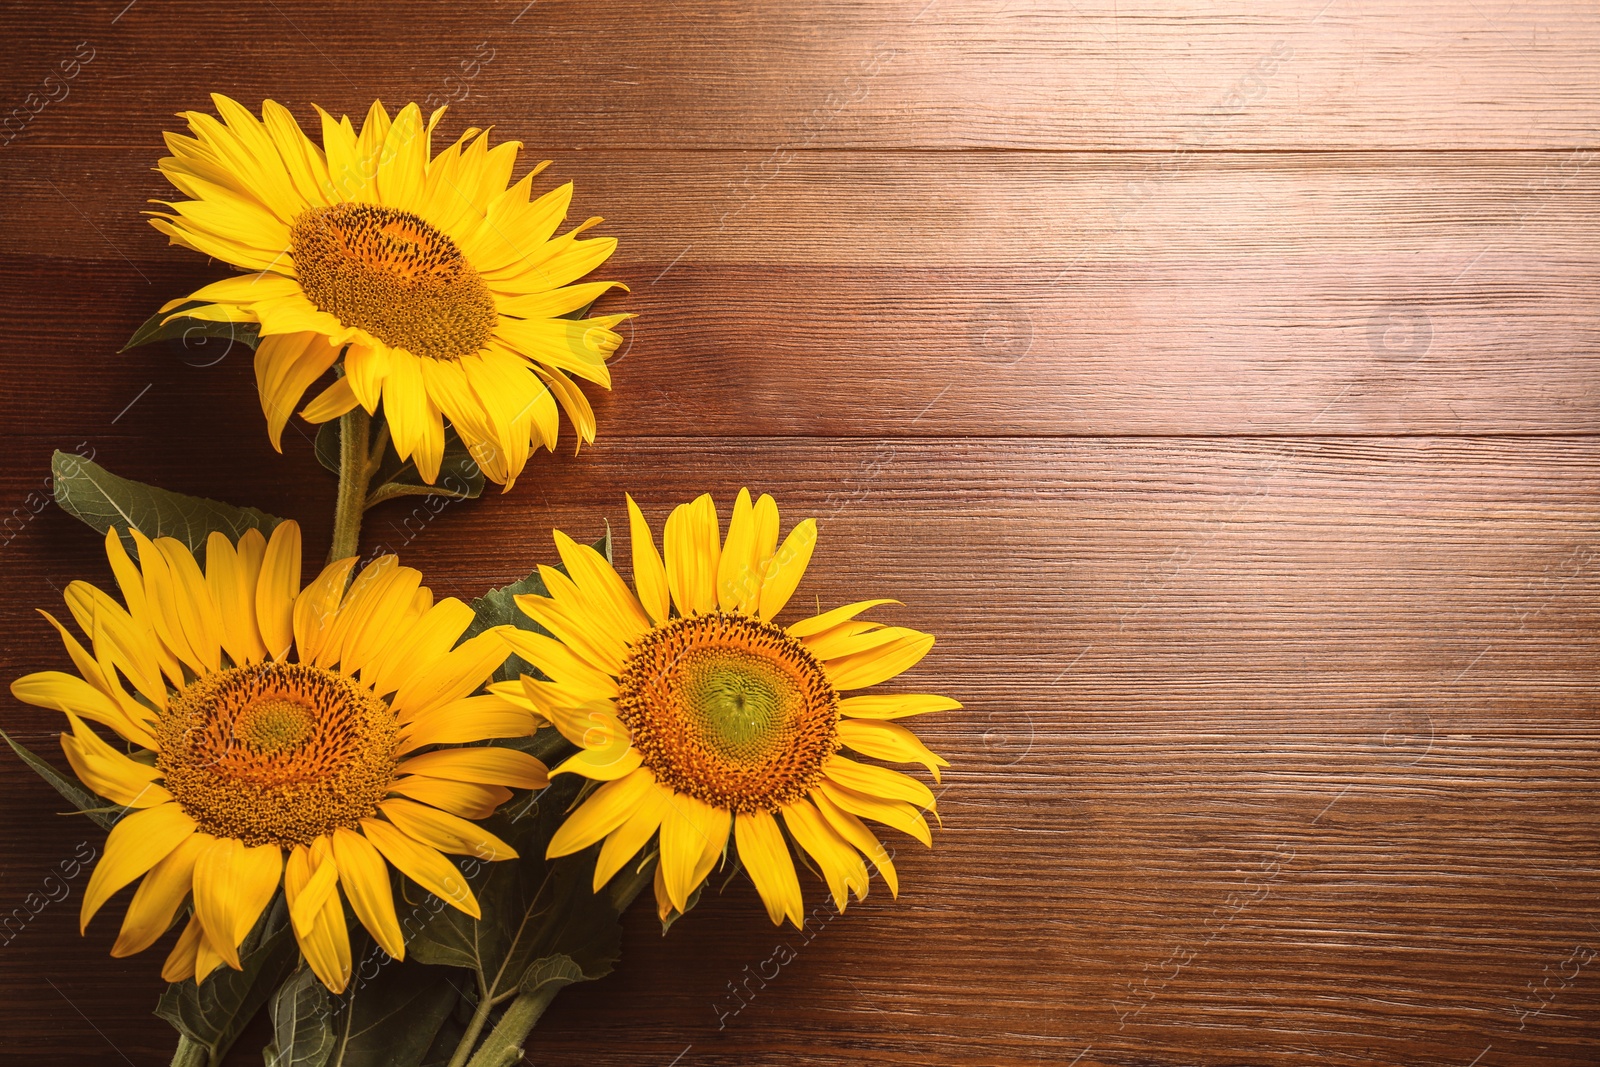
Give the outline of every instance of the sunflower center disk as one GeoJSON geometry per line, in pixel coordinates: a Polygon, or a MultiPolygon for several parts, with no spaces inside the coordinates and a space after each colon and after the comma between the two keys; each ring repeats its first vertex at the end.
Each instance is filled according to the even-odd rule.
{"type": "Polygon", "coordinates": [[[451,238],[411,212],[364,203],[345,203],[308,210],[296,219],[290,233],[290,252],[301,286],[312,303],[347,326],[357,326],[389,346],[434,359],[454,360],[482,349],[498,321],[495,302],[487,286],[451,238]]]}
{"type": "Polygon", "coordinates": [[[393,778],[397,725],[393,712],[377,697],[345,675],[306,664],[265,663],[229,669],[197,679],[172,699],[157,728],[164,785],[206,833],[241,839],[247,844],[305,845],[339,826],[352,827],[375,811],[393,778]]]}
{"type": "Polygon", "coordinates": [[[618,710],[645,762],[662,784],[731,811],[773,810],[808,794],[821,778],[821,767],[837,749],[838,698],[817,661],[803,646],[774,626],[738,615],[708,614],[676,620],[647,634],[632,651],[619,683],[618,710]]]}

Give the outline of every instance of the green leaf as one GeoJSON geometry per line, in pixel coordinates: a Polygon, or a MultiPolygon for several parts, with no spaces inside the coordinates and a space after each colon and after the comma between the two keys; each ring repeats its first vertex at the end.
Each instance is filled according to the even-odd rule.
{"type": "Polygon", "coordinates": [[[178,494],[112,474],[97,464],[81,456],[57,450],[51,458],[55,499],[61,508],[103,534],[109,528],[116,525],[128,551],[136,556],[136,547],[126,528],[135,527],[148,537],[170,536],[184,543],[203,566],[206,539],[211,532],[220,531],[235,541],[249,529],[258,529],[265,535],[284,520],[254,508],[240,507],[208,499],[178,494]]]}
{"type": "Polygon", "coordinates": [[[332,1024],[332,1002],[325,988],[309,967],[302,966],[273,995],[270,1007],[273,1026],[273,1040],[262,1050],[266,1067],[326,1067],[337,1043],[332,1024]]]}
{"type": "MultiPolygon", "coordinates": [[[[391,443],[387,444],[379,470],[372,476],[366,507],[371,507],[386,500],[405,495],[439,496],[454,499],[470,499],[480,497],[485,485],[485,476],[454,429],[446,425],[445,446],[437,479],[431,484],[423,481],[412,460],[401,460],[391,443]]],[[[316,437],[315,452],[320,463],[335,474],[339,473],[341,421],[336,419],[323,424],[316,437]]]]}
{"type": "Polygon", "coordinates": [[[76,782],[60,774],[55,768],[0,729],[0,736],[25,763],[75,807],[75,813],[85,814],[103,828],[109,831],[125,809],[118,807],[106,808],[101,798],[85,789],[76,782]]]}
{"type": "Polygon", "coordinates": [[[367,962],[359,961],[349,989],[341,996],[330,995],[308,967],[301,967],[278,989],[271,1004],[275,1040],[263,1051],[266,1067],[423,1067],[445,1028],[444,1024],[461,998],[447,972],[432,967],[380,957],[382,964],[368,977],[367,962]]]}
{"type": "Polygon", "coordinates": [[[259,325],[255,323],[241,323],[219,322],[188,317],[174,319],[170,322],[163,321],[174,315],[203,306],[204,302],[188,302],[168,312],[159,312],[147,319],[134,333],[120,351],[124,352],[149,343],[165,340],[181,340],[187,344],[195,338],[215,338],[243,344],[253,349],[259,345],[259,325]]]}
{"type": "Polygon", "coordinates": [[[242,970],[235,971],[225,965],[214,971],[201,986],[190,980],[170,985],[160,998],[155,1012],[190,1040],[208,1050],[212,1067],[217,1067],[242,1030],[292,970],[300,955],[287,920],[287,908],[281,893],[240,947],[242,970]]]}
{"type": "Polygon", "coordinates": [[[451,981],[450,972],[416,963],[390,961],[368,982],[358,976],[336,1008],[335,1024],[340,1044],[325,1067],[419,1067],[429,1061],[430,1054],[461,996],[451,981]]]}
{"type": "Polygon", "coordinates": [[[551,986],[557,989],[589,979],[582,966],[565,954],[557,954],[537,959],[524,973],[518,985],[518,992],[530,994],[551,986]]]}
{"type": "MultiPolygon", "coordinates": [[[[491,590],[473,601],[471,605],[476,617],[463,639],[476,635],[494,626],[509,625],[544,634],[548,633],[518,608],[514,599],[519,595],[549,595],[537,568],[530,575],[506,586],[491,590]]],[[[533,666],[515,655],[511,655],[493,677],[497,681],[514,680],[524,673],[542,677],[533,666]]],[[[608,527],[608,531],[591,545],[609,561],[613,560],[611,535],[608,527]]],[[[557,564],[557,569],[565,573],[564,565],[557,564]]]]}
{"type": "Polygon", "coordinates": [[[553,861],[544,860],[544,851],[579,786],[561,781],[542,793],[537,808],[518,821],[498,820],[490,826],[518,850],[518,860],[481,863],[467,874],[482,907],[483,920],[477,921],[449,906],[438,909],[418,928],[408,944],[409,957],[426,964],[465,968],[477,973],[483,992],[495,1003],[555,982],[563,985],[605,976],[620,954],[621,930],[619,915],[607,894],[593,892],[591,883],[595,849],[553,861]]]}

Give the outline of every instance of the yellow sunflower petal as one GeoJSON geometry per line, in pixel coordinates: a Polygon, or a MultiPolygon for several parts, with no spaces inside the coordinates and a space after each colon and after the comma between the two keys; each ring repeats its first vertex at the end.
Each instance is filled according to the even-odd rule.
{"type": "Polygon", "coordinates": [[[195,970],[195,981],[200,984],[212,973],[226,963],[223,954],[219,951],[206,934],[202,923],[199,941],[196,949],[195,970]]]}
{"type": "Polygon", "coordinates": [[[337,895],[337,866],[326,848],[315,863],[309,848],[303,845],[295,845],[284,864],[284,885],[291,923],[298,934],[305,935],[314,929],[316,919],[327,901],[337,895]]]}
{"type": "Polygon", "coordinates": [[[182,627],[189,646],[199,658],[201,664],[212,672],[221,668],[222,631],[218,612],[199,566],[187,546],[174,538],[161,537],[153,543],[165,555],[171,580],[175,583],[177,618],[182,627]]]}
{"type": "Polygon", "coordinates": [[[301,662],[315,662],[323,652],[326,641],[336,622],[347,579],[357,561],[354,556],[330,564],[307,586],[295,597],[292,614],[294,642],[301,662]]]}
{"type": "Polygon", "coordinates": [[[630,536],[634,582],[638,600],[653,623],[663,624],[668,621],[670,613],[669,593],[666,570],[661,556],[657,550],[650,529],[633,497],[629,494],[626,498],[630,519],[630,536]]]}
{"type": "Polygon", "coordinates": [[[759,617],[771,621],[783,609],[797,587],[811,558],[817,539],[815,519],[807,519],[795,526],[766,566],[759,604],[759,617]]]}
{"type": "Polygon", "coordinates": [[[197,917],[191,915],[188,922],[164,963],[161,973],[163,980],[173,983],[185,981],[195,976],[196,953],[202,936],[200,923],[197,917]]]}
{"type": "MultiPolygon", "coordinates": [[[[114,668],[108,665],[103,668],[62,624],[46,611],[40,613],[56,629],[82,677],[97,696],[89,696],[86,702],[58,698],[66,696],[55,686],[47,685],[30,697],[18,692],[19,684],[25,693],[45,678],[72,678],[60,672],[40,672],[12,682],[12,693],[26,702],[74,711],[86,719],[107,725],[124,738],[152,751],[159,747],[150,730],[154,722],[154,714],[123,690],[114,668]],[[41,704],[41,700],[51,700],[50,704],[41,704]]],[[[67,689],[78,692],[75,683],[67,682],[67,689]]]]}
{"type": "Polygon", "coordinates": [[[409,682],[448,652],[476,618],[472,609],[457,598],[446,598],[428,606],[406,623],[397,638],[362,668],[361,679],[381,695],[391,693],[409,682]]]}
{"type": "Polygon", "coordinates": [[[641,767],[621,778],[601,786],[570,815],[553,836],[547,848],[546,858],[551,859],[580,851],[614,831],[628,819],[655,787],[655,776],[648,770],[641,767]]]}
{"type": "Polygon", "coordinates": [[[108,834],[104,853],[97,864],[86,887],[80,910],[80,933],[84,930],[94,915],[113,894],[145,873],[168,855],[196,830],[196,824],[177,804],[171,803],[132,812],[117,823],[108,834]]]}
{"type": "Polygon", "coordinates": [[[910,730],[891,722],[860,719],[844,719],[838,725],[838,736],[845,746],[870,757],[898,763],[916,762],[925,766],[934,777],[936,782],[940,781],[941,768],[951,766],[948,762],[929,749],[910,730]]]}
{"type": "Polygon", "coordinates": [[[597,892],[625,865],[632,860],[656,832],[665,814],[668,796],[661,788],[657,787],[646,792],[623,823],[606,836],[597,859],[592,888],[597,892]]]}
{"type": "Polygon", "coordinates": [[[541,789],[548,785],[548,772],[544,763],[527,753],[507,748],[478,746],[472,747],[440,750],[413,757],[402,762],[395,768],[395,775],[417,774],[445,780],[503,786],[526,789],[541,789]]]}
{"type": "Polygon", "coordinates": [[[754,531],[753,540],[753,556],[764,586],[767,568],[776,551],[779,528],[779,513],[774,499],[768,494],[762,494],[755,502],[752,517],[754,531]]]}
{"type": "Polygon", "coordinates": [[[590,545],[580,544],[558,530],[553,536],[570,579],[582,592],[590,609],[600,611],[622,639],[630,643],[651,628],[651,623],[639,602],[629,590],[610,562],[590,545]]]}
{"type": "MultiPolygon", "coordinates": [[[[577,440],[574,455],[583,443],[593,443],[596,438],[596,421],[593,409],[580,387],[563,371],[535,364],[532,369],[546,384],[573,426],[577,440]]],[[[557,424],[553,421],[540,423],[544,446],[553,452],[557,442],[557,424]]]]}
{"type": "Polygon", "coordinates": [[[195,912],[211,945],[228,965],[237,970],[242,968],[237,949],[277,890],[283,866],[282,851],[277,845],[248,846],[233,838],[218,838],[197,857],[193,877],[195,912]]]}
{"type": "Polygon", "coordinates": [[[902,603],[891,599],[874,599],[846,605],[804,620],[799,621],[787,627],[786,631],[790,636],[801,639],[823,634],[839,625],[850,621],[863,612],[882,605],[902,603]]]}
{"type": "Polygon", "coordinates": [[[884,799],[904,801],[930,811],[936,811],[936,802],[931,790],[920,782],[898,771],[857,762],[841,755],[835,755],[823,767],[823,774],[830,780],[855,791],[884,799]]]}
{"type": "Polygon", "coordinates": [[[378,805],[379,810],[398,828],[412,838],[442,852],[466,855],[489,861],[516,859],[518,854],[511,846],[479,825],[444,811],[400,797],[386,799],[378,805]]]}
{"type": "Polygon", "coordinates": [[[412,775],[398,780],[390,786],[389,793],[412,799],[465,819],[483,819],[489,817],[502,804],[512,798],[512,791],[501,786],[437,779],[419,775],[412,775]]]}
{"type": "Polygon", "coordinates": [[[202,652],[191,647],[184,619],[195,614],[192,604],[187,610],[179,606],[188,600],[187,592],[178,576],[172,574],[165,552],[136,528],[129,528],[138,553],[146,600],[149,610],[149,627],[155,637],[190,673],[199,674],[215,669],[208,666],[202,652]]]}
{"type": "Polygon", "coordinates": [[[716,581],[721,553],[719,521],[711,495],[704,494],[692,502],[677,506],[669,517],[664,532],[665,566],[673,601],[682,615],[716,612],[718,608],[716,581]]]}
{"type": "Polygon", "coordinates": [[[546,675],[567,686],[596,697],[615,697],[618,691],[615,678],[583,661],[565,645],[544,634],[516,628],[508,628],[502,631],[502,638],[513,652],[533,665],[546,675]]]}
{"type": "Polygon", "coordinates": [[[669,898],[678,912],[686,911],[689,896],[704,880],[725,846],[731,827],[731,813],[684,793],[672,793],[660,829],[661,862],[669,898]]]}
{"type": "Polygon", "coordinates": [[[268,423],[269,439],[275,449],[281,452],[282,431],[308,388],[334,365],[340,355],[340,346],[330,343],[326,337],[314,331],[264,335],[256,349],[255,364],[260,402],[268,423]]]}
{"type": "Polygon", "coordinates": [[[352,344],[346,349],[344,366],[347,378],[359,403],[370,415],[375,413],[383,395],[383,383],[389,372],[391,358],[387,349],[380,345],[352,344]]]}
{"type": "Polygon", "coordinates": [[[397,567],[392,578],[380,587],[375,586],[361,601],[340,610],[350,615],[350,626],[342,635],[339,656],[341,667],[346,673],[365,672],[368,666],[384,656],[390,648],[406,639],[414,618],[412,609],[422,588],[420,572],[413,568],[397,567]]]}
{"type": "Polygon", "coordinates": [[[842,715],[861,719],[890,720],[938,711],[959,710],[962,706],[959,702],[947,697],[928,694],[875,694],[848,697],[841,700],[839,706],[842,715]]]}
{"type": "Polygon", "coordinates": [[[836,833],[872,861],[890,889],[891,895],[897,898],[899,886],[897,872],[885,847],[860,819],[839,807],[824,791],[816,790],[809,798],[836,833]]]}
{"type": "Polygon", "coordinates": [[[861,648],[863,640],[872,641],[875,634],[878,641],[893,640],[893,635],[882,634],[887,628],[877,622],[855,620],[840,623],[822,633],[800,639],[802,644],[818,659],[824,662],[841,657],[852,650],[861,648]]]}
{"type": "Polygon", "coordinates": [[[77,776],[96,793],[117,804],[137,808],[148,808],[172,800],[171,793],[154,781],[161,773],[156,767],[136,761],[113,748],[97,735],[75,714],[66,712],[74,733],[61,735],[62,748],[77,776]]]}
{"type": "Polygon", "coordinates": [[[113,698],[76,676],[56,671],[42,671],[21,677],[11,683],[10,692],[19,700],[37,706],[74,714],[109,726],[131,740],[137,737],[150,737],[143,721],[133,722],[113,698]]]}
{"type": "Polygon", "coordinates": [[[328,422],[354,409],[359,403],[347,375],[338,378],[320,393],[301,410],[300,414],[306,421],[316,424],[328,422]]]}
{"type": "Polygon", "coordinates": [[[388,955],[396,959],[404,959],[404,941],[395,909],[388,869],[383,857],[367,838],[345,827],[336,827],[332,836],[333,855],[338,868],[339,881],[356,916],[388,955]]]}
{"type": "MultiPolygon", "coordinates": [[[[541,712],[571,742],[600,756],[621,757],[631,743],[631,735],[617,714],[614,703],[609,700],[595,700],[572,706],[551,704],[541,707],[541,712]]],[[[524,684],[525,691],[540,684],[530,680],[524,684]]]]}
{"type": "Polygon", "coordinates": [[[388,373],[383,383],[384,413],[391,432],[391,440],[400,459],[410,459],[424,437],[429,416],[429,404],[424,386],[419,358],[403,351],[391,351],[388,362],[388,373]]]}
{"type": "Polygon", "coordinates": [[[803,898],[794,865],[781,831],[772,815],[763,809],[751,812],[736,814],[734,822],[735,839],[740,859],[755,885],[773,924],[780,925],[787,916],[797,927],[803,925],[803,898]]]}
{"type": "Polygon", "coordinates": [[[598,281],[571,285],[548,291],[500,298],[497,302],[498,310],[503,314],[525,319],[562,317],[587,307],[614,287],[627,292],[631,290],[624,283],[613,281],[598,281]]]}
{"type": "Polygon", "coordinates": [[[214,530],[207,539],[205,581],[217,608],[223,647],[234,665],[258,662],[265,657],[265,649],[258,627],[255,610],[255,591],[266,542],[259,530],[251,529],[240,538],[237,549],[226,535],[214,530]]]}
{"type": "Polygon", "coordinates": [[[470,887],[458,868],[436,849],[415,839],[394,826],[376,819],[364,819],[361,823],[362,831],[389,863],[419,885],[461,911],[476,919],[481,917],[481,909],[470,887]]]}
{"type": "Polygon", "coordinates": [[[933,648],[935,637],[901,627],[887,627],[862,636],[861,643],[868,646],[859,651],[827,660],[823,666],[835,688],[842,691],[869,687],[900,675],[920,661],[933,648]]]}
{"type": "Polygon", "coordinates": [[[868,818],[904,832],[930,848],[932,843],[931,832],[926,820],[915,806],[905,801],[885,799],[843,787],[832,781],[824,780],[818,784],[816,792],[830,800],[843,811],[861,818],[868,818]]]}
{"type": "Polygon", "coordinates": [[[832,827],[808,801],[800,799],[782,808],[784,821],[795,841],[812,857],[827,883],[837,909],[842,912],[847,907],[849,891],[854,891],[858,899],[865,897],[868,889],[868,874],[859,854],[832,827]]]}
{"type": "Polygon", "coordinates": [[[191,892],[193,870],[197,857],[214,839],[209,835],[197,832],[187,837],[144,876],[129,904],[119,935],[110,953],[113,957],[122,958],[143,951],[161,937],[170,927],[179,907],[191,892]]]}
{"type": "Polygon", "coordinates": [[[567,773],[577,774],[595,781],[612,782],[630,775],[642,765],[643,759],[638,750],[629,747],[621,750],[602,748],[582,751],[570,757],[551,771],[552,776],[567,773]]]}
{"type": "Polygon", "coordinates": [[[668,895],[663,868],[658,861],[656,865],[653,881],[653,891],[657,906],[657,917],[663,924],[676,910],[668,895]]]}
{"type": "Polygon", "coordinates": [[[608,675],[620,674],[628,651],[621,635],[607,628],[599,617],[588,615],[582,596],[565,576],[553,568],[540,566],[540,576],[555,596],[519,595],[514,599],[520,611],[533,620],[596,671],[608,675]]]}
{"type": "Polygon", "coordinates": [[[257,626],[268,655],[275,660],[285,659],[294,639],[294,603],[300,587],[301,561],[301,534],[297,523],[289,519],[275,527],[265,549],[255,590],[254,601],[257,626]]]}
{"type": "Polygon", "coordinates": [[[466,698],[443,706],[412,720],[403,727],[396,755],[403,755],[429,745],[440,744],[467,744],[488,739],[529,736],[537,729],[537,721],[532,714],[493,695],[466,698]]]}
{"type": "Polygon", "coordinates": [[[329,990],[337,994],[347,987],[352,971],[352,959],[348,933],[336,886],[338,874],[329,838],[318,838],[311,848],[296,846],[285,863],[284,886],[296,940],[313,971],[329,990]]]}
{"type": "Polygon", "coordinates": [[[72,581],[66,588],[64,600],[78,625],[89,638],[97,657],[121,672],[138,692],[158,708],[165,708],[167,689],[161,678],[164,672],[182,677],[175,661],[149,630],[151,613],[145,610],[136,618],[100,590],[86,582],[72,581]]]}
{"type": "Polygon", "coordinates": [[[461,699],[484,684],[507,658],[505,635],[501,627],[494,627],[465,641],[415,674],[398,689],[392,703],[396,711],[403,719],[409,716],[419,716],[431,710],[461,699]]]}
{"type": "Polygon", "coordinates": [[[756,537],[757,533],[751,497],[748,488],[741,488],[737,496],[719,560],[717,586],[719,607],[724,611],[754,614],[758,605],[764,574],[758,566],[756,537]]]}

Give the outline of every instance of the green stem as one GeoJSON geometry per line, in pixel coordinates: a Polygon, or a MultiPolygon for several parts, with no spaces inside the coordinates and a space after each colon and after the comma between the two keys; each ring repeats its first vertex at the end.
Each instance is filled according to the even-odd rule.
{"type": "Polygon", "coordinates": [[[480,997],[473,1015],[447,1067],[464,1067],[494,1005],[494,1000],[480,989],[480,997]]]}
{"type": "MultiPolygon", "coordinates": [[[[548,983],[531,993],[521,993],[514,998],[483,1044],[471,1058],[467,1058],[488,1014],[485,1004],[492,1008],[490,998],[483,998],[448,1067],[510,1067],[521,1059],[527,1037],[563,985],[556,983],[548,983]]],[[[653,880],[654,864],[646,863],[640,869],[630,868],[627,874],[612,884],[612,902],[619,912],[624,911],[653,880]]]]}
{"type": "Polygon", "coordinates": [[[180,1034],[177,1048],[171,1061],[171,1067],[208,1067],[211,1058],[209,1048],[193,1040],[186,1035],[180,1034]]]}
{"type": "Polygon", "coordinates": [[[510,1067],[522,1059],[524,1042],[550,1003],[562,987],[559,983],[547,983],[533,992],[518,994],[471,1060],[467,1067],[510,1067]]]}
{"type": "Polygon", "coordinates": [[[341,417],[340,436],[340,471],[332,541],[328,557],[328,563],[359,555],[359,533],[366,502],[368,485],[376,466],[369,453],[370,417],[365,410],[358,406],[341,417]]]}

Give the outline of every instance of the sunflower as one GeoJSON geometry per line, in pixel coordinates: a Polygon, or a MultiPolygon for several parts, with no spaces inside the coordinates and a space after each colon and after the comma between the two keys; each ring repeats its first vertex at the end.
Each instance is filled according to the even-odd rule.
{"type": "Polygon", "coordinates": [[[133,563],[113,528],[105,546],[126,606],[82,580],[67,586],[66,605],[91,642],[89,650],[50,614],[79,673],[46,671],[19,678],[10,689],[17,699],[64,712],[72,730],[60,738],[68,762],[89,789],[129,811],[113,828],[81,902],[81,930],[112,895],[139,878],[111,955],[121,957],[144,950],[162,936],[192,893],[192,913],[161,971],[167,981],[204,980],[222,963],[240,969],[238,948],[282,883],[293,930],[307,962],[329,990],[342,991],[351,975],[351,948],[340,894],[383,950],[399,959],[405,951],[390,884],[389,866],[474,918],[480,907],[458,868],[443,852],[501,861],[516,855],[508,845],[468,820],[486,817],[517,788],[545,785],[545,766],[529,755],[503,747],[423,748],[528,734],[537,720],[493,695],[470,696],[506,658],[502,637],[494,630],[455,644],[473,619],[473,610],[454,598],[434,602],[419,573],[386,555],[365,567],[345,589],[356,560],[334,562],[303,590],[299,587],[301,543],[297,524],[284,521],[268,539],[250,530],[236,544],[212,532],[202,568],[182,542],[132,532],[140,563],[133,563]],[[111,743],[88,723],[109,727],[125,744],[111,743]]]}
{"type": "Polygon", "coordinates": [[[584,442],[594,441],[595,416],[574,377],[611,387],[605,360],[621,343],[615,328],[627,314],[568,319],[618,282],[571,284],[604,262],[616,247],[615,238],[577,239],[601,219],[594,217],[556,238],[573,196],[571,182],[530,201],[532,182],[548,160],[510,185],[520,142],[489,146],[488,130],[469,129],[435,157],[430,138],[445,109],[424,120],[413,102],[392,117],[375,101],[358,133],[347,116],[336,121],[320,108],[322,146],[310,141],[286,108],[268,99],[260,119],[234,100],[213,94],[218,116],[184,112],[193,136],[168,133],[160,170],[190,201],[162,202],[171,212],[151,212],[153,225],[176,243],[250,272],[206,286],[162,308],[190,318],[260,324],[255,376],[272,443],[277,449],[286,420],[307,389],[343,356],[343,373],[301,412],[310,422],[326,422],[360,405],[372,415],[382,403],[392,444],[431,484],[437,477],[445,442],[442,418],[447,416],[488,478],[510,488],[535,445],[556,448],[559,404],[584,442]]]}
{"type": "Polygon", "coordinates": [[[947,764],[894,719],[961,706],[943,696],[912,694],[841,695],[888,681],[918,663],[935,642],[930,634],[861,620],[866,610],[895,601],[862,601],[781,627],[772,621],[790,600],[817,541],[815,520],[800,522],[778,548],[779,516],[773,499],[740,490],[724,542],[711,496],[677,507],[664,527],[664,560],[637,505],[629,498],[634,592],[598,552],[555,532],[566,573],[540,568],[549,596],[519,596],[516,603],[545,631],[505,630],[507,644],[545,676],[492,685],[489,690],[546,718],[581,749],[551,773],[574,773],[601,783],[563,823],[547,848],[549,857],[571,854],[603,840],[592,879],[596,892],[659,834],[655,890],[660,915],[681,913],[726,849],[730,834],[774,924],[803,922],[801,889],[784,830],[824,878],[837,908],[867,894],[869,858],[897,897],[899,880],[884,846],[862,820],[873,819],[932,845],[923,810],[936,810],[930,788],[904,773],[843,755],[841,748],[875,759],[923,765],[936,779],[947,764]]]}

